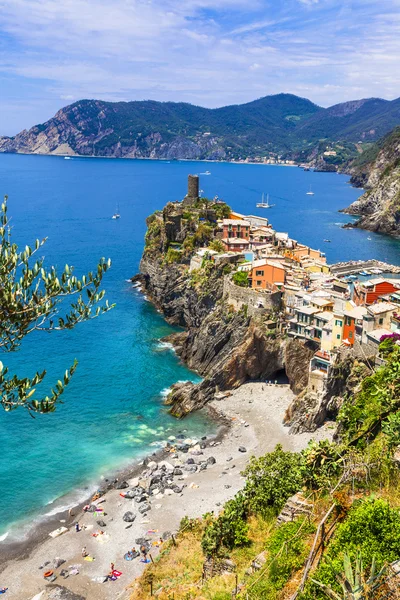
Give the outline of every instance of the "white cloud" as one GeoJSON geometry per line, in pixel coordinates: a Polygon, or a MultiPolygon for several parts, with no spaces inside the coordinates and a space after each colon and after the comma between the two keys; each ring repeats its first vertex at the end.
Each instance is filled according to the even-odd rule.
{"type": "MultiPolygon", "coordinates": [[[[373,0],[355,0],[350,4],[345,0],[287,0],[283,3],[261,0],[250,3],[245,0],[91,0],[0,0],[0,29],[11,41],[0,60],[0,72],[5,77],[16,78],[26,93],[28,103],[35,86],[35,98],[41,95],[47,107],[50,97],[55,107],[59,102],[91,97],[117,100],[152,98],[162,100],[182,100],[210,106],[247,101],[259,96],[284,91],[310,97],[314,101],[326,105],[349,99],[374,95],[389,97],[400,96],[400,83],[395,75],[400,56],[400,29],[399,0],[390,0],[387,8],[373,0]]],[[[13,104],[4,97],[0,107],[13,104]]],[[[7,123],[7,112],[3,109],[0,114],[7,123]]],[[[11,99],[10,86],[3,86],[11,99]]]]}

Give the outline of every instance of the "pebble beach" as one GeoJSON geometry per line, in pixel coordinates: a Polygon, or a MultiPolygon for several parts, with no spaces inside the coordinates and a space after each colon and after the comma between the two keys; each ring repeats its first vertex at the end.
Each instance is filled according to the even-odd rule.
{"type": "Polygon", "coordinates": [[[52,532],[63,527],[58,537],[50,538],[50,523],[40,538],[19,550],[11,560],[7,560],[7,547],[0,543],[0,587],[7,587],[6,598],[17,600],[49,600],[54,598],[98,600],[127,599],[131,596],[130,586],[146,566],[139,555],[128,561],[124,556],[133,549],[137,552],[144,543],[150,555],[156,557],[163,540],[176,532],[183,517],[199,517],[208,512],[219,512],[226,501],[234,496],[245,484],[241,473],[252,455],[259,456],[273,449],[279,442],[286,450],[299,451],[306,447],[310,439],[330,438],[333,430],[328,424],[313,434],[290,435],[288,428],[283,425],[284,413],[294,396],[288,385],[270,385],[259,382],[252,382],[232,391],[229,396],[210,402],[208,409],[221,422],[220,433],[213,439],[170,439],[164,452],[150,457],[123,476],[119,475],[107,491],[98,497],[93,494],[85,505],[88,510],[84,511],[82,506],[74,508],[69,515],[58,515],[51,523],[52,532]],[[110,581],[106,579],[113,567],[116,574],[110,581]],[[47,579],[43,576],[49,572],[53,573],[47,579]],[[80,530],[76,532],[76,522],[80,530]]]}

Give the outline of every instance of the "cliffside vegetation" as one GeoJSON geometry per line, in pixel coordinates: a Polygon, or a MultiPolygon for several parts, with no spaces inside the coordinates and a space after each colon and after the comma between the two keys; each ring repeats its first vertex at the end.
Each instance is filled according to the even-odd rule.
{"type": "Polygon", "coordinates": [[[0,137],[0,151],[9,152],[69,154],[142,158],[179,159],[232,159],[266,156],[270,153],[301,159],[315,159],[329,143],[335,143],[336,157],[321,158],[321,165],[334,167],[341,160],[347,160],[358,152],[355,145],[359,140],[372,143],[400,123],[400,100],[369,99],[344,103],[324,109],[303,98],[290,94],[278,94],[265,97],[246,104],[210,109],[183,103],[144,101],[110,103],[98,100],[81,100],[60,110],[55,116],[44,123],[18,133],[15,137],[0,137]]]}
{"type": "Polygon", "coordinates": [[[400,128],[396,127],[392,132],[366,151],[349,166],[352,173],[352,184],[364,186],[367,191],[355,202],[343,212],[361,217],[353,226],[396,236],[400,234],[400,128]]]}
{"type": "Polygon", "coordinates": [[[337,442],[313,442],[301,453],[284,452],[279,446],[272,452],[258,459],[253,458],[244,474],[246,479],[243,489],[226,504],[219,515],[207,514],[198,520],[183,520],[175,546],[172,542],[165,544],[154,564],[149,567],[139,581],[133,597],[142,600],[149,598],[150,582],[154,593],[162,600],[173,598],[180,600],[191,598],[228,600],[232,598],[256,600],[321,600],[328,597],[337,600],[377,600],[385,598],[399,598],[400,582],[398,577],[400,553],[400,487],[398,453],[400,438],[400,426],[396,411],[400,382],[400,347],[393,343],[386,344],[387,362],[364,380],[358,392],[346,399],[340,415],[337,442]],[[292,520],[277,522],[277,516],[290,497],[301,490],[303,501],[299,511],[293,503],[292,520]]]}

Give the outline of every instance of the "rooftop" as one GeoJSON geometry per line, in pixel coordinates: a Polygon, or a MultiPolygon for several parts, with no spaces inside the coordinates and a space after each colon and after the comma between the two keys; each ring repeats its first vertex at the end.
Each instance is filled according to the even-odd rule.
{"type": "Polygon", "coordinates": [[[390,330],[385,329],[381,328],[382,329],[376,329],[369,332],[367,332],[367,337],[370,338],[376,342],[380,342],[381,339],[383,335],[390,335],[394,333],[390,330]]]}
{"type": "Polygon", "coordinates": [[[400,286],[400,282],[386,278],[374,278],[367,281],[364,281],[361,285],[361,286],[366,287],[373,287],[379,284],[384,283],[391,283],[396,286],[400,286]]]}
{"type": "Polygon", "coordinates": [[[381,314],[384,313],[398,309],[397,308],[397,306],[391,303],[385,302],[382,302],[368,306],[367,311],[375,315],[381,314]]]}
{"type": "Polygon", "coordinates": [[[223,225],[237,225],[250,227],[250,222],[243,219],[223,219],[223,225]]]}
{"type": "MultiPolygon", "coordinates": [[[[302,306],[304,307],[295,308],[295,309],[297,312],[309,315],[312,315],[318,312],[319,310],[318,308],[307,306],[302,306]]],[[[331,313],[330,316],[332,316],[331,313]]]]}
{"type": "Polygon", "coordinates": [[[322,320],[329,321],[332,319],[333,319],[333,312],[323,311],[322,312],[318,312],[314,314],[315,317],[322,320]]]}
{"type": "Polygon", "coordinates": [[[223,240],[222,241],[231,245],[238,244],[236,245],[242,244],[240,245],[246,244],[244,245],[249,245],[249,241],[245,239],[232,237],[233,238],[223,238],[223,240]]]}

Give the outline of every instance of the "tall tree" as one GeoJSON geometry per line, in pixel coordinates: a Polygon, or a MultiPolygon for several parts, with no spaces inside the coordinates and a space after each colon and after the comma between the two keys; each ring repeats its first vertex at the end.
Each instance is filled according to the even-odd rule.
{"type": "MultiPolygon", "coordinates": [[[[54,267],[46,269],[44,265],[44,257],[36,258],[46,239],[36,241],[33,247],[27,246],[21,251],[11,239],[11,229],[7,211],[7,195],[0,209],[0,351],[11,352],[17,350],[26,336],[34,331],[50,332],[74,328],[77,324],[97,317],[113,308],[107,301],[103,302],[105,291],[100,289],[104,273],[111,267],[111,260],[101,259],[95,272],[90,272],[80,278],[75,277],[72,266],[66,265],[62,273],[58,274],[54,267]]],[[[8,411],[24,406],[31,414],[53,412],[77,366],[76,359],[73,365],[66,370],[62,379],[58,380],[47,396],[37,398],[36,386],[42,382],[46,374],[46,370],[36,373],[32,379],[10,374],[8,369],[0,361],[0,402],[3,408],[8,411]]]]}

